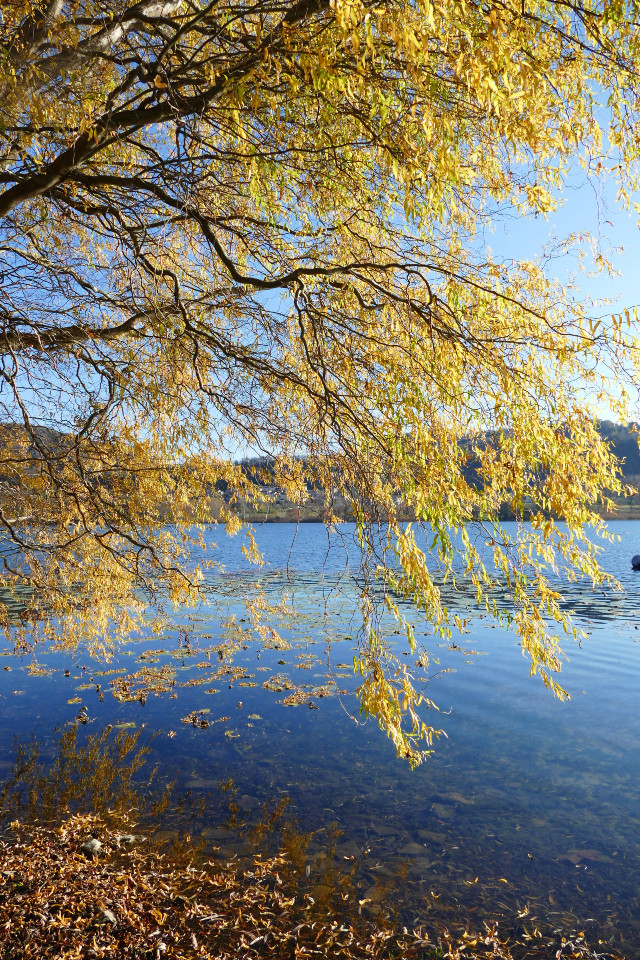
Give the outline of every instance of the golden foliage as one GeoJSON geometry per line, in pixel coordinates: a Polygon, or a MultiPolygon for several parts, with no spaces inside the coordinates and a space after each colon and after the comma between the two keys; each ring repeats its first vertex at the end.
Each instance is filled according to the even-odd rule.
{"type": "MultiPolygon", "coordinates": [[[[533,667],[558,692],[559,651],[548,621],[570,628],[548,576],[557,566],[598,581],[602,576],[584,530],[601,528],[596,509],[604,490],[620,490],[615,464],[595,431],[591,403],[608,396],[615,413],[624,416],[628,378],[638,374],[633,314],[595,321],[571,289],[553,281],[544,262],[501,263],[482,251],[478,233],[501,214],[543,216],[558,204],[567,170],[580,162],[596,176],[614,167],[622,203],[631,203],[638,152],[638,6],[635,0],[584,0],[570,5],[540,0],[381,0],[225,1],[13,0],[2,4],[0,27],[1,408],[0,491],[4,587],[22,602],[19,621],[5,605],[7,627],[102,645],[141,626],[151,599],[182,603],[197,596],[203,575],[188,559],[221,485],[228,491],[217,521],[238,532],[237,501],[264,501],[264,490],[233,458],[246,451],[268,451],[275,459],[275,484],[293,500],[304,501],[308,481],[326,489],[328,515],[336,493],[351,503],[368,566],[393,594],[411,595],[437,629],[448,632],[451,621],[414,530],[399,525],[399,503],[428,531],[431,552],[450,575],[460,546],[480,603],[489,603],[498,578],[513,596],[513,621],[533,667]],[[495,526],[502,503],[531,514],[532,525],[515,539],[495,526]],[[496,573],[488,571],[466,531],[472,520],[484,523],[496,573]],[[377,520],[388,522],[380,542],[373,537],[377,520]]],[[[400,752],[421,756],[398,718],[416,703],[409,682],[381,637],[366,595],[363,706],[392,731],[400,752]]],[[[431,734],[411,713],[415,733],[431,734]]],[[[246,556],[258,559],[250,536],[246,556]]]]}

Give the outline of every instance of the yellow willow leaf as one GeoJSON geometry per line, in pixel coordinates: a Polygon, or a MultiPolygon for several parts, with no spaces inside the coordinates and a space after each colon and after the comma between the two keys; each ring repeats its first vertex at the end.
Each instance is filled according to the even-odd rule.
{"type": "MultiPolygon", "coordinates": [[[[268,519],[354,521],[362,557],[361,642],[354,661],[363,712],[375,717],[410,763],[418,763],[438,732],[419,719],[413,674],[384,635],[379,615],[385,608],[411,651],[416,642],[398,597],[410,599],[437,634],[448,639],[465,624],[448,611],[441,585],[466,581],[480,606],[514,627],[534,672],[560,697],[558,634],[574,635],[559,598],[549,586],[549,566],[601,583],[606,577],[586,534],[602,530],[600,515],[623,491],[617,462],[594,424],[604,403],[624,422],[640,376],[636,311],[622,303],[614,317],[581,301],[576,289],[544,259],[501,262],[483,249],[483,239],[501,216],[522,222],[556,208],[577,165],[585,166],[597,188],[607,166],[616,172],[619,205],[631,205],[638,187],[638,26],[630,3],[509,9],[448,0],[368,6],[357,0],[315,6],[261,1],[254,10],[230,0],[222,4],[114,0],[106,20],[95,3],[48,4],[46,20],[28,0],[3,4],[0,26],[0,230],[1,238],[0,532],[12,559],[2,571],[1,626],[18,646],[49,638],[66,647],[82,640],[105,652],[131,632],[163,629],[162,603],[150,609],[149,596],[177,606],[202,599],[207,565],[217,563],[204,525],[221,524],[220,538],[247,530],[243,556],[260,563],[251,525],[268,519]],[[490,529],[497,571],[489,573],[466,528],[490,529]],[[531,531],[512,536],[499,522],[505,510],[531,518],[531,531]],[[496,602],[507,591],[512,603],[505,614],[496,602]]],[[[250,629],[275,644],[285,607],[247,596],[250,629]]],[[[572,237],[563,249],[585,252],[589,238],[572,237]]],[[[594,269],[610,270],[593,243],[594,269]]]]}

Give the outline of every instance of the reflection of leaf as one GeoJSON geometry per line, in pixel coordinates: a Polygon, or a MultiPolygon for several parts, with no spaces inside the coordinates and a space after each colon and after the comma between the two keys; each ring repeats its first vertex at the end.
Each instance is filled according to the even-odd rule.
{"type": "Polygon", "coordinates": [[[225,737],[230,738],[238,738],[240,735],[237,731],[229,729],[231,730],[225,730],[225,737]]]}
{"type": "Polygon", "coordinates": [[[249,715],[249,719],[256,720],[260,720],[264,719],[258,714],[254,713],[249,715]]]}
{"type": "Polygon", "coordinates": [[[94,689],[95,685],[91,683],[84,683],[75,687],[75,690],[79,691],[91,689],[94,689]]]}
{"type": "Polygon", "coordinates": [[[68,699],[67,702],[69,704],[74,704],[83,702],[81,697],[73,697],[75,698],[68,699]]]}
{"type": "Polygon", "coordinates": [[[114,725],[114,729],[130,729],[136,727],[136,723],[131,721],[126,722],[122,722],[114,725]]]}

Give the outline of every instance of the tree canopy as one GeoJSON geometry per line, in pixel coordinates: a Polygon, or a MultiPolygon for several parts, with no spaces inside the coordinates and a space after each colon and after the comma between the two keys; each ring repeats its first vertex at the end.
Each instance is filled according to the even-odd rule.
{"type": "MultiPolygon", "coordinates": [[[[384,597],[411,596],[438,631],[454,625],[426,563],[421,524],[444,571],[453,571],[459,544],[480,604],[489,602],[498,579],[513,597],[513,622],[534,669],[558,692],[559,649],[549,621],[568,627],[548,574],[556,563],[577,575],[602,576],[584,531],[602,526],[596,509],[606,490],[621,489],[616,464],[594,425],[594,404],[607,395],[614,415],[624,415],[637,360],[633,313],[596,319],[569,284],[554,280],[547,261],[503,262],[488,253],[485,232],[498,216],[545,216],[560,202],[567,174],[581,164],[587,176],[615,175],[621,204],[632,204],[637,179],[640,37],[636,0],[375,0],[143,0],[5,1],[0,13],[0,520],[5,588],[23,596],[22,627],[99,641],[135,627],[147,599],[161,594],[178,603],[197,593],[200,574],[188,565],[194,522],[221,481],[232,494],[220,520],[236,531],[235,498],[259,498],[260,489],[235,461],[247,451],[274,456],[273,481],[291,497],[304,498],[308,479],[326,489],[328,514],[336,491],[349,502],[384,597]],[[531,511],[532,523],[515,538],[495,525],[502,502],[531,511]],[[470,522],[484,523],[494,569],[488,570],[466,531],[470,522]],[[410,529],[398,522],[399,503],[416,518],[410,529]],[[473,457],[475,483],[465,469],[473,457]]],[[[373,600],[365,595],[361,699],[405,753],[417,758],[418,695],[377,628],[373,600]]],[[[17,626],[7,599],[3,613],[8,630],[17,626]]]]}

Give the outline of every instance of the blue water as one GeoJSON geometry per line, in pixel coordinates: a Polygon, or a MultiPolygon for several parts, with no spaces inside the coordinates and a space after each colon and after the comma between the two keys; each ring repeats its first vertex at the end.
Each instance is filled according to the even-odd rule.
{"type": "MultiPolygon", "coordinates": [[[[359,625],[356,599],[359,552],[350,524],[330,539],[321,525],[264,525],[256,534],[268,562],[262,569],[250,568],[241,553],[241,541],[212,532],[224,570],[210,573],[207,600],[196,610],[176,612],[173,627],[164,637],[142,640],[108,665],[95,663],[83,650],[73,655],[36,652],[37,663],[51,672],[34,677],[31,657],[4,656],[0,671],[0,778],[10,778],[17,741],[37,743],[45,770],[56,759],[61,733],[85,711],[78,738],[94,736],[108,725],[134,724],[150,747],[148,769],[157,764],[156,787],[175,780],[177,794],[189,801],[168,811],[161,826],[176,830],[189,805],[189,829],[227,857],[244,849],[233,829],[224,827],[226,793],[218,785],[231,779],[242,821],[257,821],[263,804],[288,796],[288,815],[300,830],[312,834],[305,856],[304,883],[321,883],[330,859],[349,871],[358,897],[374,912],[388,909],[382,886],[402,922],[458,922],[499,916],[505,931],[530,922],[584,929],[591,940],[619,947],[631,958],[640,958],[640,713],[638,709],[640,576],[630,570],[630,556],[640,551],[640,524],[610,523],[620,542],[603,543],[603,565],[620,579],[624,593],[566,584],[566,599],[587,635],[579,646],[567,639],[561,679],[572,699],[562,704],[530,674],[515,637],[475,610],[459,651],[434,638],[416,614],[414,625],[431,658],[425,692],[440,707],[425,718],[447,732],[424,765],[412,772],[374,722],[360,719],[351,664],[359,625]],[[288,649],[249,639],[244,600],[262,590],[274,602],[286,595],[296,614],[289,628],[281,630],[288,649]],[[146,668],[173,671],[163,693],[145,689],[139,701],[117,702],[111,683],[123,674],[100,676],[99,671],[123,668],[130,673],[146,668]],[[303,684],[309,696],[299,707],[282,705],[290,690],[263,688],[272,677],[271,687],[303,684]],[[220,641],[232,637],[237,647],[232,660],[221,660],[220,641]],[[181,722],[194,712],[208,727],[181,722]],[[219,625],[235,614],[235,628],[219,625]],[[341,834],[328,852],[328,837],[341,834]]],[[[449,602],[470,614],[470,594],[448,588],[449,602]]]]}

